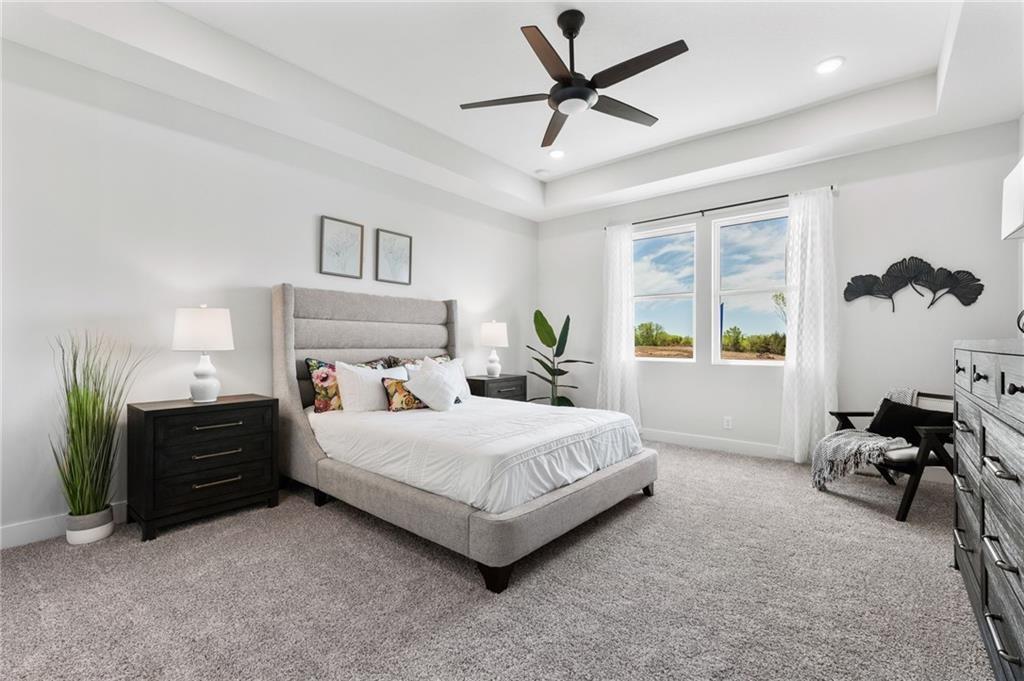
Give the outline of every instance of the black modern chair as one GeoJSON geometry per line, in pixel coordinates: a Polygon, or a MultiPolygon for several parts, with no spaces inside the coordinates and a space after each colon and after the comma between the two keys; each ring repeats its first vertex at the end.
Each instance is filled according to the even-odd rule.
{"type": "MultiPolygon", "coordinates": [[[[884,460],[874,465],[883,479],[891,485],[896,485],[892,472],[904,474],[908,477],[903,496],[895,517],[897,521],[905,522],[925,468],[941,465],[953,475],[955,463],[952,456],[945,446],[953,443],[954,426],[920,426],[914,427],[921,437],[920,445],[887,451],[884,460]]],[[[919,392],[914,406],[929,410],[954,412],[953,396],[931,393],[919,392]]],[[[860,417],[869,418],[875,416],[873,411],[829,411],[837,420],[837,430],[857,428],[850,419],[860,417]]]]}

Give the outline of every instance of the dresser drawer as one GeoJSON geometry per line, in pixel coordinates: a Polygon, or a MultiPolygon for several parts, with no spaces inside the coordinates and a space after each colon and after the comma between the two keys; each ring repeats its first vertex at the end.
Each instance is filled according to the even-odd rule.
{"type": "Polygon", "coordinates": [[[205,441],[189,444],[158,448],[155,453],[155,461],[156,477],[161,478],[196,472],[201,472],[217,468],[266,459],[272,455],[272,435],[268,433],[205,441]]]}
{"type": "Polygon", "coordinates": [[[956,387],[960,388],[968,392],[971,390],[971,355],[970,351],[958,349],[954,351],[954,379],[956,387]]]}
{"type": "Polygon", "coordinates": [[[998,376],[995,355],[972,352],[971,357],[972,362],[971,377],[971,391],[973,395],[993,405],[997,405],[997,398],[998,376]]]}
{"type": "Polygon", "coordinates": [[[184,507],[199,505],[212,499],[223,500],[267,491],[273,485],[273,471],[270,459],[262,461],[224,467],[162,479],[156,483],[155,496],[155,506],[158,511],[179,510],[184,507]]]}
{"type": "Polygon", "coordinates": [[[1011,592],[1020,603],[1024,603],[1024,578],[1021,573],[1024,568],[1024,528],[1020,526],[1021,517],[1007,518],[994,506],[990,506],[984,520],[984,533],[982,537],[982,548],[985,554],[984,559],[988,570],[1002,573],[1011,592]]]}
{"type": "Polygon", "coordinates": [[[975,514],[968,504],[964,503],[962,495],[956,491],[954,527],[953,536],[955,545],[958,551],[958,564],[968,562],[975,577],[980,575],[982,558],[981,554],[982,550],[980,517],[975,514]]]}
{"type": "Polygon", "coordinates": [[[1024,422],[1024,357],[999,356],[997,361],[1000,375],[999,386],[998,404],[1000,411],[1019,420],[1024,422]]]}
{"type": "Polygon", "coordinates": [[[1021,479],[1024,474],[1024,436],[1013,430],[1001,421],[985,414],[983,418],[984,428],[984,449],[982,479],[983,496],[991,503],[997,504],[1007,517],[1018,517],[1024,507],[1024,484],[1021,479]]]}
{"type": "Polygon", "coordinates": [[[953,479],[957,492],[957,498],[970,508],[977,518],[982,518],[982,501],[980,479],[980,472],[972,462],[961,461],[958,452],[956,470],[953,479]]]}
{"type": "Polygon", "coordinates": [[[987,630],[1004,670],[1014,679],[1024,679],[1024,611],[1010,589],[1002,572],[989,564],[986,557],[986,606],[983,614],[987,630]]]}
{"type": "Polygon", "coordinates": [[[954,425],[956,429],[955,438],[955,445],[957,454],[960,461],[966,464],[971,464],[979,471],[982,465],[981,453],[982,420],[980,408],[972,402],[958,390],[955,399],[955,416],[954,425]]]}
{"type": "Polygon", "coordinates": [[[506,381],[498,380],[488,381],[485,386],[485,396],[490,397],[508,399],[517,399],[524,400],[526,396],[525,387],[525,380],[517,378],[513,378],[506,381]]]}
{"type": "Polygon", "coordinates": [[[160,447],[169,443],[180,444],[219,439],[267,431],[272,428],[272,409],[268,407],[251,407],[235,409],[223,409],[211,411],[160,417],[155,420],[155,446],[160,447]]]}

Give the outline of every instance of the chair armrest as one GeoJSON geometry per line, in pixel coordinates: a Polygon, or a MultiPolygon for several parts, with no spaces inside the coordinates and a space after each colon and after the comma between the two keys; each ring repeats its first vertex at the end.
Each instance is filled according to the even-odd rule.
{"type": "Polygon", "coordinates": [[[931,436],[940,442],[945,443],[951,442],[956,429],[952,426],[915,426],[915,429],[922,438],[923,441],[931,436]]]}
{"type": "Polygon", "coordinates": [[[837,418],[844,416],[849,417],[867,417],[874,416],[875,412],[871,411],[829,411],[829,414],[837,418]]]}

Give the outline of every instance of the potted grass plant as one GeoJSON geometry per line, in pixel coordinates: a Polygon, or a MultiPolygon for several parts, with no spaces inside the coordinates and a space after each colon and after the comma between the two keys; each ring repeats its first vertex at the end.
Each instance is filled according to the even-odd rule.
{"type": "Polygon", "coordinates": [[[113,532],[113,517],[110,503],[112,479],[115,469],[120,441],[123,434],[119,421],[133,377],[145,358],[135,354],[130,347],[123,347],[108,339],[87,334],[71,334],[56,339],[54,346],[55,363],[60,381],[60,419],[61,433],[50,444],[55,459],[68,509],[66,537],[69,544],[85,544],[105,538],[113,532]]]}

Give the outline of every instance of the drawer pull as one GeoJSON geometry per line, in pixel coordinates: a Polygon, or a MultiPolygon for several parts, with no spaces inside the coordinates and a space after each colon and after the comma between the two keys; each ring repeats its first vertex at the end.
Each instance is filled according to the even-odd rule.
{"type": "Polygon", "coordinates": [[[191,489],[197,490],[221,485],[241,481],[243,476],[239,474],[230,478],[215,481],[206,483],[193,484],[191,489]]]}
{"type": "Polygon", "coordinates": [[[963,551],[967,553],[973,553],[973,549],[969,548],[964,542],[961,537],[961,532],[958,528],[954,528],[953,531],[954,540],[958,548],[963,551]]]}
{"type": "Polygon", "coordinates": [[[1017,481],[1019,476],[1007,470],[1003,467],[999,458],[998,457],[984,456],[984,465],[999,479],[1010,481],[1017,481]]]}
{"type": "Polygon", "coordinates": [[[969,425],[965,422],[956,418],[953,423],[957,431],[964,433],[972,433],[973,431],[969,425]]]}
{"type": "Polygon", "coordinates": [[[986,381],[986,383],[989,379],[988,374],[982,374],[979,372],[975,371],[973,379],[974,382],[986,381]]]}
{"type": "Polygon", "coordinates": [[[192,455],[190,459],[197,461],[229,455],[243,452],[243,448],[239,447],[234,449],[205,454],[192,455]]]}
{"type": "Polygon", "coordinates": [[[1019,386],[1011,382],[1007,387],[1007,394],[1011,396],[1020,393],[1024,393],[1024,386],[1019,386]]]}
{"type": "Polygon", "coordinates": [[[960,364],[958,360],[955,360],[955,374],[957,374],[962,373],[966,371],[966,367],[960,364]]]}
{"type": "Polygon", "coordinates": [[[956,487],[961,493],[973,495],[974,491],[963,482],[965,476],[957,475],[953,477],[954,479],[956,487]]]}
{"type": "Polygon", "coordinates": [[[498,389],[497,391],[498,393],[502,393],[517,392],[519,388],[513,387],[509,387],[511,388],[506,388],[498,389]]]}
{"type": "Polygon", "coordinates": [[[1000,539],[995,535],[983,535],[982,539],[989,554],[994,564],[1000,569],[1008,572],[1017,573],[1019,572],[1018,568],[1006,561],[1002,554],[1001,550],[997,545],[1000,539]]]}
{"type": "Polygon", "coordinates": [[[989,629],[990,634],[999,656],[1007,662],[1016,665],[1022,664],[1020,658],[1009,653],[1002,641],[1001,636],[994,622],[1002,621],[1002,616],[992,613],[985,613],[984,617],[989,629]]]}
{"type": "Polygon", "coordinates": [[[193,431],[201,431],[225,428],[240,426],[244,424],[244,421],[240,420],[238,421],[201,426],[195,425],[192,427],[193,431]]]}

